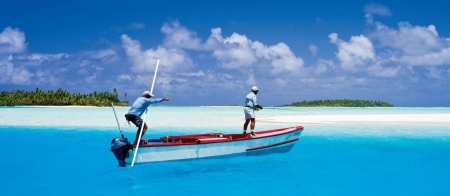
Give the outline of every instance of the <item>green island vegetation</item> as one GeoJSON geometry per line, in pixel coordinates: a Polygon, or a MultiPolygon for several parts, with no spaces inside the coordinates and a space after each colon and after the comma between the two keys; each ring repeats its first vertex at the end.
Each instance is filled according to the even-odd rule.
{"type": "Polygon", "coordinates": [[[337,100],[321,100],[307,101],[297,102],[287,105],[280,105],[283,106],[288,106],[307,107],[395,107],[393,106],[395,105],[380,101],[366,100],[352,100],[344,99],[340,100],[336,99],[337,100]]]}
{"type": "MultiPolygon", "coordinates": [[[[109,92],[96,92],[88,94],[82,94],[78,92],[72,94],[69,92],[60,88],[56,91],[51,90],[45,91],[36,88],[36,91],[26,91],[20,90],[9,92],[4,91],[0,93],[0,106],[110,106],[112,102],[117,106],[128,106],[128,101],[120,101],[118,98],[118,93],[115,87],[113,93],[109,92]]],[[[127,93],[125,93],[125,98],[126,100],[127,93]]]]}

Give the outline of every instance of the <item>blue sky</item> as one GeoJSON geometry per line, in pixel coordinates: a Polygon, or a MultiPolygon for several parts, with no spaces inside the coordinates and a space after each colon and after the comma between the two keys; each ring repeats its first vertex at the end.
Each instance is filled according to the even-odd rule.
{"type": "Polygon", "coordinates": [[[173,0],[155,1],[151,0],[121,1],[116,0],[100,1],[50,1],[0,0],[0,91],[25,90],[56,90],[61,87],[71,92],[90,93],[96,91],[111,91],[116,87],[123,101],[127,92],[127,100],[132,101],[144,91],[150,89],[157,60],[161,60],[153,92],[158,97],[171,97],[170,105],[242,105],[245,97],[254,84],[261,89],[257,97],[262,106],[273,106],[306,100],[331,99],[358,99],[386,101],[397,106],[450,106],[450,28],[448,24],[450,1],[362,1],[358,0],[330,1],[245,1],[239,0],[217,1],[205,0],[189,1],[173,0]]]}

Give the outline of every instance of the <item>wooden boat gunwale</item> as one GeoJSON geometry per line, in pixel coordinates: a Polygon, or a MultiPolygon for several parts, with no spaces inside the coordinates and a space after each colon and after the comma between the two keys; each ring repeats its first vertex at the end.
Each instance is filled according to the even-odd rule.
{"type": "MultiPolygon", "coordinates": [[[[227,137],[225,136],[230,136],[243,135],[245,134],[227,134],[217,133],[195,134],[186,135],[172,136],[164,136],[160,138],[162,138],[166,137],[181,138],[195,138],[195,136],[205,136],[218,135],[222,134],[225,139],[221,140],[201,141],[203,142],[198,143],[188,142],[190,143],[168,142],[157,144],[154,143],[150,144],[141,144],[138,146],[143,148],[154,147],[163,147],[172,146],[195,145],[201,145],[215,143],[236,142],[240,141],[249,140],[261,139],[263,138],[272,137],[289,133],[303,130],[305,128],[302,126],[295,126],[293,127],[288,127],[262,131],[258,132],[254,132],[258,135],[262,135],[263,136],[251,137],[248,133],[243,137],[232,139],[226,139],[227,137]],[[263,135],[269,133],[276,132],[280,132],[278,131],[285,131],[284,132],[272,134],[270,135],[263,135]],[[287,130],[290,129],[292,130],[286,131],[283,130],[287,130]]],[[[163,142],[163,140],[161,139],[149,139],[150,142],[163,142]]],[[[137,147],[133,144],[133,148],[137,147]]],[[[297,139],[295,141],[299,139],[297,137],[297,139]]]]}

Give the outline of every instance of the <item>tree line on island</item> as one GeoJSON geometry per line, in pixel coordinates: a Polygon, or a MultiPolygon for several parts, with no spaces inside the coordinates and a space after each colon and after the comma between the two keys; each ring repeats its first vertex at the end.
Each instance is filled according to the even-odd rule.
{"type": "MultiPolygon", "coordinates": [[[[113,103],[118,106],[129,106],[128,100],[126,102],[127,93],[125,93],[125,101],[120,101],[118,97],[118,92],[115,87],[112,92],[95,92],[87,94],[82,94],[78,92],[74,93],[71,93],[60,87],[57,91],[49,90],[48,91],[37,89],[34,91],[28,91],[18,90],[10,92],[4,91],[0,93],[0,106],[109,106],[113,103]]],[[[337,100],[320,100],[296,102],[291,104],[281,105],[279,106],[315,107],[394,107],[394,105],[382,101],[364,100],[351,100],[345,99],[341,100],[335,99],[337,100]]]]}
{"type": "Polygon", "coordinates": [[[395,107],[393,106],[395,105],[380,101],[366,100],[352,100],[344,99],[340,100],[336,99],[337,100],[322,100],[306,101],[291,103],[293,104],[281,105],[282,106],[288,106],[307,107],[395,107]]]}
{"type": "MultiPolygon", "coordinates": [[[[60,88],[56,91],[50,90],[46,91],[36,88],[36,91],[26,91],[20,90],[9,92],[4,91],[0,93],[0,106],[32,106],[36,105],[43,106],[109,106],[113,103],[118,106],[128,106],[128,101],[120,101],[118,98],[118,93],[116,88],[114,88],[113,92],[95,92],[88,94],[82,94],[78,92],[74,93],[69,92],[60,88]]],[[[125,98],[126,100],[127,93],[125,93],[125,98]]]]}

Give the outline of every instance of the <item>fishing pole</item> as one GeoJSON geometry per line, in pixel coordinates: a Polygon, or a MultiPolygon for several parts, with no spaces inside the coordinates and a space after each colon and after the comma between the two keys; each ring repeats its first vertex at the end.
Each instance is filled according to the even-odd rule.
{"type": "MultiPolygon", "coordinates": [[[[136,146],[136,150],[135,150],[132,162],[131,167],[133,167],[135,162],[136,157],[142,134],[143,129],[145,122],[146,117],[148,109],[149,108],[146,108],[144,116],[141,127],[139,133],[138,141],[137,142],[136,146]]],[[[159,64],[159,60],[158,58],[155,71],[151,88],[150,93],[152,94],[153,89],[156,77],[159,64]]]]}
{"type": "Polygon", "coordinates": [[[111,104],[115,117],[119,130],[121,134],[122,138],[124,138],[124,135],[119,123],[115,110],[113,102],[111,102],[111,104]]]}

